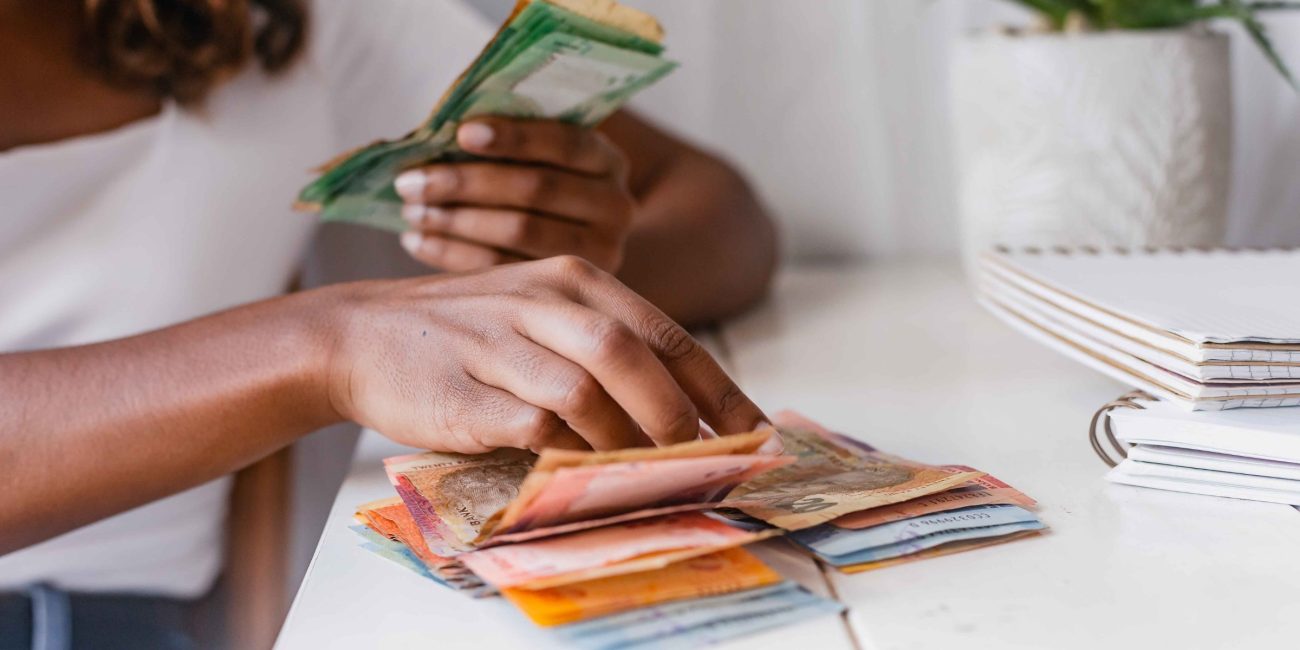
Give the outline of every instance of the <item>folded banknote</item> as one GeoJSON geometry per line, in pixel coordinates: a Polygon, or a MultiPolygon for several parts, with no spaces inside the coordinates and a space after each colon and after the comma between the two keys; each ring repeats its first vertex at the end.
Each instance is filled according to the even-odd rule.
{"type": "Polygon", "coordinates": [[[553,119],[589,127],[603,121],[634,94],[668,74],[677,65],[662,58],[662,30],[653,17],[610,0],[519,0],[511,16],[468,68],[445,93],[428,118],[407,135],[395,140],[378,142],[341,155],[322,167],[320,176],[301,190],[295,208],[319,212],[323,220],[355,223],[400,232],[407,227],[400,215],[401,202],[392,185],[396,176],[407,169],[430,162],[470,158],[456,147],[455,129],[463,120],[488,115],[533,119],[553,119]]]}

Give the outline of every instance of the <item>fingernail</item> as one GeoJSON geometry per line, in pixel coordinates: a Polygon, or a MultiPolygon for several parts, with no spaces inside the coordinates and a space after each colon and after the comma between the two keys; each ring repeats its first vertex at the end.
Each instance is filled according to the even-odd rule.
{"type": "Polygon", "coordinates": [[[420,233],[412,231],[408,231],[401,234],[400,239],[401,246],[410,253],[413,254],[419,249],[423,238],[420,233]]]}
{"type": "Polygon", "coordinates": [[[784,443],[779,433],[774,433],[771,437],[761,445],[757,452],[761,454],[776,455],[781,455],[784,451],[784,443]]]}
{"type": "Polygon", "coordinates": [[[494,139],[495,135],[494,129],[488,125],[476,122],[472,122],[461,125],[458,130],[458,141],[463,148],[478,149],[482,149],[488,147],[494,139]]]}
{"type": "Polygon", "coordinates": [[[396,192],[407,201],[415,202],[423,199],[424,189],[426,182],[426,174],[420,170],[410,170],[397,176],[394,182],[394,187],[396,192]]]}

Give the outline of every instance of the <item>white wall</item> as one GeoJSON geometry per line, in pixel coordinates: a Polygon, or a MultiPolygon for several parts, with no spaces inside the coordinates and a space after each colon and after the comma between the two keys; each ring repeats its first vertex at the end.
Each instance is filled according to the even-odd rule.
{"type": "MultiPolygon", "coordinates": [[[[1024,15],[1006,2],[988,0],[628,0],[660,17],[668,32],[669,56],[682,62],[682,68],[634,103],[648,116],[730,156],[750,173],[782,222],[787,254],[795,258],[950,253],[957,245],[949,148],[946,66],[951,42],[968,30],[999,22],[1023,22],[1024,15]]],[[[1223,26],[1234,35],[1237,120],[1235,187],[1230,203],[1230,242],[1237,244],[1300,244],[1300,121],[1298,97],[1232,25],[1223,26]]],[[[1278,14],[1268,20],[1287,59],[1300,70],[1300,15],[1278,14]]]]}

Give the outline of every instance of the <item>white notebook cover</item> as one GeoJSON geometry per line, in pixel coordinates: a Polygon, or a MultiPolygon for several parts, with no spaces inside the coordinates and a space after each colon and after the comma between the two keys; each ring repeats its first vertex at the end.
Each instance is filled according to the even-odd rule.
{"type": "Polygon", "coordinates": [[[1017,313],[1050,322],[1052,329],[1099,350],[1108,357],[1123,363],[1125,358],[1135,358],[1187,380],[1200,383],[1256,384],[1261,382],[1284,383],[1300,383],[1300,365],[1268,364],[1220,361],[1194,362],[1176,354],[1153,346],[1087,319],[1028,291],[994,272],[982,271],[978,281],[980,290],[1017,313]]]}
{"type": "Polygon", "coordinates": [[[979,275],[978,284],[980,289],[1018,313],[1043,317],[1072,332],[1071,337],[1085,338],[1101,347],[1110,348],[1115,356],[1131,356],[1196,382],[1254,383],[1259,382],[1300,382],[1300,364],[1267,364],[1248,361],[1193,361],[1166,348],[1158,347],[1070,311],[1055,300],[1047,299],[993,269],[984,269],[979,275]]]}
{"type": "Polygon", "coordinates": [[[1236,385],[1198,383],[1130,355],[1119,354],[1089,341],[1034,313],[1018,311],[994,293],[981,288],[979,300],[991,313],[1027,336],[1079,362],[1129,385],[1190,410],[1208,410],[1292,406],[1300,405],[1300,388],[1296,384],[1236,385]]]}
{"type": "Polygon", "coordinates": [[[1107,474],[1107,479],[1115,483],[1187,493],[1295,505],[1300,505],[1300,481],[1254,476],[1202,469],[1170,466],[1130,460],[1125,460],[1107,474]]]}
{"type": "Polygon", "coordinates": [[[1144,463],[1210,470],[1255,476],[1278,478],[1300,482],[1300,463],[1245,457],[1191,449],[1144,444],[1127,449],[1128,459],[1144,463]]]}
{"type": "Polygon", "coordinates": [[[1076,304],[1066,308],[1094,320],[1105,318],[1124,328],[1126,333],[1196,361],[1215,358],[1300,363],[1300,250],[1238,251],[1156,251],[1117,253],[992,253],[984,258],[983,265],[1032,289],[1076,304]],[[1226,355],[1220,345],[1232,348],[1226,355]]]}
{"type": "Polygon", "coordinates": [[[1237,456],[1300,463],[1300,407],[1265,409],[1240,409],[1228,411],[1190,413],[1164,401],[1139,399],[1132,402],[1144,408],[1118,408],[1108,411],[1112,430],[1120,441],[1132,444],[1176,447],[1237,456]]]}

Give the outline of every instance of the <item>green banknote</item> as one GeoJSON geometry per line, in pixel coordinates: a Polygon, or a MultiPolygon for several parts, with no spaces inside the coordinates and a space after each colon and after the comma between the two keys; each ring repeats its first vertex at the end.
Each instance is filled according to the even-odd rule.
{"type": "MultiPolygon", "coordinates": [[[[461,121],[478,116],[491,115],[530,119],[553,119],[589,127],[607,118],[635,93],[668,74],[677,64],[661,58],[662,48],[657,42],[543,0],[521,1],[514,14],[442,99],[429,118],[415,130],[398,140],[378,142],[347,154],[326,165],[320,177],[301,190],[296,207],[319,211],[323,220],[356,223],[399,232],[407,227],[400,215],[400,200],[393,188],[393,179],[404,170],[428,162],[472,159],[456,148],[455,131],[461,121]]],[[[568,0],[566,4],[578,9],[585,3],[568,0]]]]}

